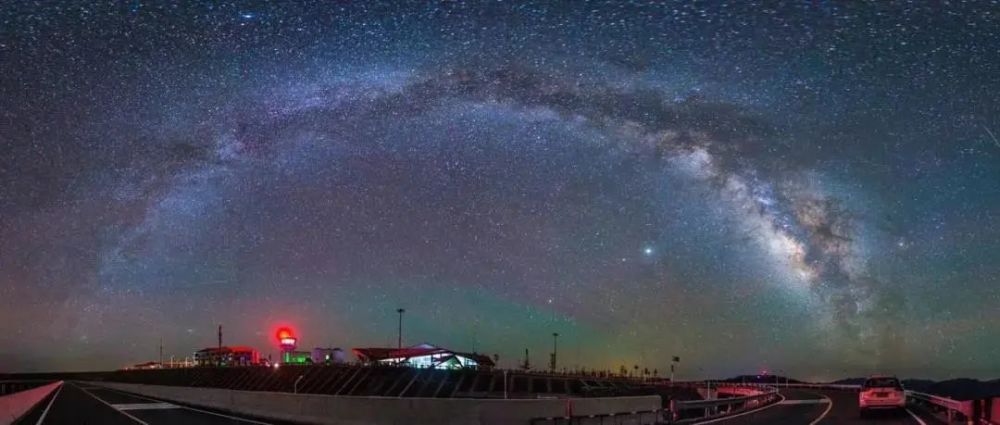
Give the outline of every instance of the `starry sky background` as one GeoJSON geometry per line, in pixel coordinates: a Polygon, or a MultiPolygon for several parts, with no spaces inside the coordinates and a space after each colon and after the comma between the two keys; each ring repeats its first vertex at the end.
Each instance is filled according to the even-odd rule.
{"type": "Polygon", "coordinates": [[[1000,377],[1000,140],[1000,2],[556,2],[156,3],[135,0],[109,3],[14,1],[0,6],[0,369],[12,371],[109,369],[156,358],[159,337],[166,355],[181,357],[215,343],[216,326],[223,323],[226,341],[276,353],[273,332],[280,323],[295,327],[304,346],[395,346],[396,307],[405,307],[404,340],[499,355],[501,366],[513,366],[529,347],[535,366],[545,365],[553,332],[560,332],[560,365],[618,369],[623,364],[667,370],[670,356],[680,355],[679,380],[769,370],[807,379],[829,379],[878,372],[933,378],[1000,377]]]}

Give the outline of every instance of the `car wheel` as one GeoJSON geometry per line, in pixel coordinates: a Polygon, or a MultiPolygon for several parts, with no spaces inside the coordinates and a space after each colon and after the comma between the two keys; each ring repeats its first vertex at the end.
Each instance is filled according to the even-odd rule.
{"type": "Polygon", "coordinates": [[[859,410],[859,414],[860,418],[864,419],[865,418],[869,415],[868,414],[867,410],[862,408],[862,409],[859,410]]]}

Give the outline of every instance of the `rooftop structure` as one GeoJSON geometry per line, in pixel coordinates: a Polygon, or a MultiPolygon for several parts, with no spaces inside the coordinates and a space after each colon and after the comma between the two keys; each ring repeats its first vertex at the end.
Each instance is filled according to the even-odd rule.
{"type": "Polygon", "coordinates": [[[425,343],[400,349],[394,348],[356,348],[352,350],[360,361],[368,363],[395,364],[418,368],[453,369],[471,368],[476,369],[489,369],[495,365],[494,361],[488,356],[476,353],[469,353],[453,351],[448,349],[425,343]]]}
{"type": "Polygon", "coordinates": [[[340,348],[331,348],[315,347],[312,352],[312,362],[315,364],[341,364],[347,361],[344,351],[340,348]]]}
{"type": "Polygon", "coordinates": [[[197,351],[194,356],[196,365],[203,366],[248,366],[260,364],[260,356],[258,351],[250,347],[244,346],[238,346],[228,347],[225,346],[205,348],[197,351]]]}

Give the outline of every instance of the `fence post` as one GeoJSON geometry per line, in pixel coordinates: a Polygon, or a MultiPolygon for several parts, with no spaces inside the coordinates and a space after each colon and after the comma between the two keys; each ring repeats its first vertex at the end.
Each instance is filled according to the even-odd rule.
{"type": "Polygon", "coordinates": [[[970,416],[966,417],[967,424],[972,425],[978,423],[980,419],[984,417],[982,407],[983,407],[980,400],[975,400],[971,401],[971,408],[970,416]]]}

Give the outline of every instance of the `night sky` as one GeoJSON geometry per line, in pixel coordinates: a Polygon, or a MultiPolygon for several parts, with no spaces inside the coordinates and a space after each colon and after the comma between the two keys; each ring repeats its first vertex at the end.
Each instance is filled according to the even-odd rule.
{"type": "Polygon", "coordinates": [[[561,366],[618,369],[621,364],[667,371],[671,356],[680,356],[679,380],[768,370],[805,379],[827,379],[881,372],[926,378],[1000,377],[1000,1],[856,2],[537,2],[156,3],[133,0],[94,5],[89,2],[3,2],[0,21],[0,371],[109,369],[156,359],[160,337],[165,355],[179,358],[216,343],[216,325],[224,326],[225,341],[275,353],[274,329],[290,324],[304,347],[395,346],[397,307],[405,307],[404,341],[500,355],[501,366],[513,367],[529,347],[534,366],[546,366],[554,332],[559,332],[561,366]]]}

